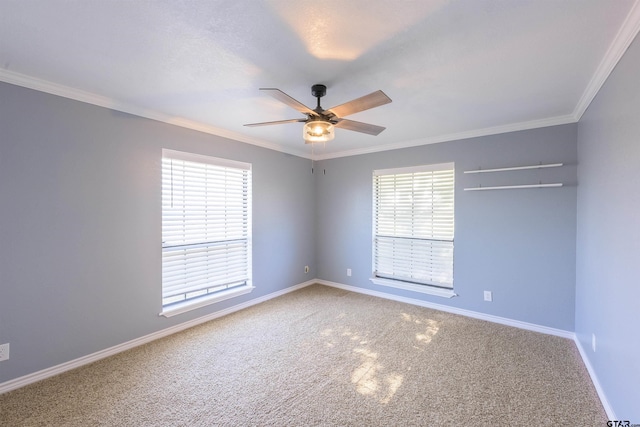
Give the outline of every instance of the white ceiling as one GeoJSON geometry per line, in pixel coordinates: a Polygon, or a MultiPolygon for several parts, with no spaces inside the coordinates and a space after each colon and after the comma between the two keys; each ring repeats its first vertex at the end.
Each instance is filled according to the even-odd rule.
{"type": "Polygon", "coordinates": [[[577,121],[640,28],[640,0],[417,0],[413,1],[367,0],[191,0],[187,1],[151,0],[0,0],[0,80],[208,132],[306,157],[320,159],[577,121]],[[321,106],[328,108],[381,89],[394,101],[390,104],[349,116],[350,119],[388,127],[377,137],[337,128],[335,141],[312,147],[302,142],[302,123],[253,128],[244,127],[244,123],[303,118],[302,114],[257,90],[261,87],[276,87],[314,109],[310,86],[321,82],[329,87],[321,106]]]}

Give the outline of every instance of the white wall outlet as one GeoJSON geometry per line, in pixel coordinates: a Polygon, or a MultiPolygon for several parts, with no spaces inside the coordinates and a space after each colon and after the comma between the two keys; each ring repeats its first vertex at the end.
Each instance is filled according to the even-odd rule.
{"type": "Polygon", "coordinates": [[[593,352],[596,352],[596,338],[595,334],[592,333],[592,346],[593,352]]]}
{"type": "Polygon", "coordinates": [[[488,301],[491,302],[492,300],[492,292],[490,291],[484,291],[484,301],[488,301]]]}
{"type": "Polygon", "coordinates": [[[8,360],[9,358],[9,353],[10,347],[9,343],[4,344],[0,345],[0,361],[8,360]]]}
{"type": "Polygon", "coordinates": [[[305,266],[304,269],[305,274],[309,273],[309,266],[305,266]]]}
{"type": "Polygon", "coordinates": [[[350,276],[352,275],[352,271],[349,267],[349,269],[347,269],[347,276],[351,277],[350,276]]]}

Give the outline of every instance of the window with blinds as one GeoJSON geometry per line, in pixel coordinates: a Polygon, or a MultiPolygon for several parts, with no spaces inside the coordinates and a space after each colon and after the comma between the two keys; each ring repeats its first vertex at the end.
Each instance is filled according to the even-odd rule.
{"type": "Polygon", "coordinates": [[[251,164],[169,150],[163,150],[162,167],[162,299],[163,307],[244,286],[250,286],[251,278],[251,164]]]}
{"type": "Polygon", "coordinates": [[[374,217],[374,247],[373,251],[374,277],[420,285],[427,285],[450,289],[453,287],[454,211],[454,163],[442,164],[374,171],[373,181],[374,217]]]}

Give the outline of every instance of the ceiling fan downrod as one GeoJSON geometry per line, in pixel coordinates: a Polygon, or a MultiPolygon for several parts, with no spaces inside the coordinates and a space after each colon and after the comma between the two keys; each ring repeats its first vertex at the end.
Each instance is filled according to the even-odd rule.
{"type": "Polygon", "coordinates": [[[315,110],[316,112],[320,113],[323,111],[321,107],[320,102],[321,97],[325,96],[326,94],[326,86],[322,84],[314,84],[311,89],[312,96],[316,97],[317,99],[317,106],[315,110]]]}

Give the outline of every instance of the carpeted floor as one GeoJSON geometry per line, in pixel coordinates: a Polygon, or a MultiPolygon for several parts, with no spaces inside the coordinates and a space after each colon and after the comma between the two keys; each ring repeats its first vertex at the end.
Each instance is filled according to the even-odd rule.
{"type": "Polygon", "coordinates": [[[573,341],[327,287],[314,285],[157,341],[0,396],[0,426],[446,426],[549,426],[556,425],[605,426],[607,419],[573,341]]]}

